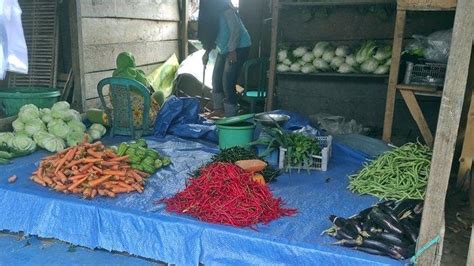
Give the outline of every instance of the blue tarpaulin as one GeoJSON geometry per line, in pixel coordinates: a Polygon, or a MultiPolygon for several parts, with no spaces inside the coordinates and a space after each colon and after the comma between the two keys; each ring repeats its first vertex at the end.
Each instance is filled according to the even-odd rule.
{"type": "MultiPolygon", "coordinates": [[[[295,173],[282,175],[270,187],[275,196],[282,197],[287,207],[298,208],[298,214],[293,217],[285,217],[274,221],[267,225],[259,225],[257,230],[205,223],[188,216],[167,213],[162,205],[157,205],[156,200],[171,196],[183,188],[188,174],[209,159],[217,150],[216,146],[195,141],[184,140],[174,136],[167,136],[163,138],[148,138],[148,144],[163,153],[172,157],[173,165],[169,168],[160,171],[149,179],[143,194],[120,195],[116,198],[97,198],[93,200],[84,200],[77,196],[61,194],[28,180],[39,160],[48,153],[41,151],[26,157],[15,159],[13,164],[0,167],[1,175],[0,184],[0,229],[58,239],[78,245],[91,248],[101,247],[108,250],[125,251],[135,255],[181,265],[196,265],[200,262],[208,265],[225,264],[253,265],[260,264],[345,265],[400,265],[400,262],[384,257],[372,255],[333,245],[334,239],[319,234],[331,225],[327,217],[331,214],[347,217],[369,206],[377,200],[373,197],[356,195],[347,190],[348,180],[347,175],[356,172],[366,156],[336,142],[327,172],[295,173]],[[9,184],[5,178],[14,174],[18,177],[17,183],[9,184]]],[[[121,138],[106,140],[112,143],[121,142],[121,138]]]]}

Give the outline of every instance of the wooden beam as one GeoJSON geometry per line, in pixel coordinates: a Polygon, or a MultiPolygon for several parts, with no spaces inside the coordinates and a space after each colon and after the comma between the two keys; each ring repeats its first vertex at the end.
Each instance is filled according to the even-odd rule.
{"type": "Polygon", "coordinates": [[[399,68],[401,56],[402,46],[404,33],[406,20],[406,10],[397,10],[393,44],[392,53],[392,60],[390,69],[389,82],[387,92],[385,114],[383,132],[383,140],[389,143],[391,139],[393,123],[396,94],[397,89],[396,88],[398,82],[399,68]]]}
{"type": "Polygon", "coordinates": [[[440,113],[438,121],[430,172],[430,176],[428,182],[419,237],[417,243],[417,251],[437,236],[441,236],[441,242],[436,246],[428,248],[419,258],[418,265],[424,266],[439,265],[441,258],[444,233],[444,215],[446,194],[449,181],[455,146],[463,104],[467,82],[468,73],[473,41],[474,29],[474,20],[472,15],[474,12],[474,1],[470,0],[459,0],[456,11],[449,57],[443,95],[441,102],[440,113]]]}
{"type": "Polygon", "coordinates": [[[265,110],[268,111],[272,110],[273,108],[274,95],[276,83],[276,67],[277,63],[276,60],[278,45],[278,34],[279,14],[279,10],[280,0],[272,0],[272,16],[271,39],[271,44],[270,59],[269,74],[268,89],[267,98],[265,106],[265,110]]]}
{"type": "Polygon", "coordinates": [[[400,91],[408,108],[418,127],[427,145],[431,147],[433,146],[433,136],[428,125],[420,107],[417,101],[414,93],[410,90],[406,90],[402,89],[400,91]]]}
{"type": "Polygon", "coordinates": [[[84,93],[84,87],[82,86],[84,83],[84,77],[83,73],[84,67],[82,39],[82,34],[81,11],[79,3],[78,5],[78,0],[70,0],[69,3],[70,25],[71,33],[71,52],[72,66],[74,78],[74,85],[72,105],[73,108],[80,111],[84,111],[85,102],[84,93]]]}
{"type": "MultiPolygon", "coordinates": [[[[474,265],[474,230],[471,230],[471,233],[470,242],[468,254],[467,261],[466,265],[474,265]]],[[[473,224],[471,228],[474,228],[474,224],[473,224]]]]}
{"type": "Polygon", "coordinates": [[[181,16],[180,23],[180,58],[182,62],[188,55],[188,21],[189,13],[188,0],[180,0],[180,18],[181,16]]]}
{"type": "Polygon", "coordinates": [[[82,13],[81,17],[107,17],[124,18],[141,19],[167,21],[179,21],[178,0],[138,0],[133,1],[127,0],[108,0],[104,1],[90,0],[81,0],[79,1],[82,13]]]}

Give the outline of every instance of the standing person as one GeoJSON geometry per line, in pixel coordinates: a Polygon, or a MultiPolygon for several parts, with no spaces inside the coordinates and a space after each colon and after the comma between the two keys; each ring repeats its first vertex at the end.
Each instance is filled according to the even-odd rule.
{"type": "Polygon", "coordinates": [[[237,82],[242,66],[247,58],[251,44],[250,36],[241,19],[237,11],[232,4],[230,0],[200,0],[198,24],[198,38],[201,42],[205,51],[202,59],[205,66],[208,62],[209,54],[212,49],[217,48],[218,53],[213,72],[212,83],[213,89],[212,93],[214,110],[210,116],[221,116],[225,115],[227,117],[234,116],[238,113],[236,86],[237,82]]]}

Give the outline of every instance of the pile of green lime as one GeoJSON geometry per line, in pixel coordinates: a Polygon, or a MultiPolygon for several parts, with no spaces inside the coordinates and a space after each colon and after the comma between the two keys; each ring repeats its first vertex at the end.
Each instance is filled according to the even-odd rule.
{"type": "Polygon", "coordinates": [[[124,142],[119,145],[117,149],[117,155],[122,156],[127,155],[133,169],[136,169],[145,172],[149,174],[153,174],[161,168],[169,166],[171,164],[171,160],[168,156],[163,156],[158,152],[152,148],[148,148],[146,141],[144,139],[140,139],[129,143],[124,142]]]}

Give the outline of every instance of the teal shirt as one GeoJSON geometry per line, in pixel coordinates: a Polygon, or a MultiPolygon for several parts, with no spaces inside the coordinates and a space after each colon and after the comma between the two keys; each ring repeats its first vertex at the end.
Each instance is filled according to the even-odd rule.
{"type": "Polygon", "coordinates": [[[216,45],[219,53],[221,54],[225,54],[239,48],[245,48],[251,46],[251,39],[249,34],[243,23],[240,18],[233,9],[228,9],[220,16],[219,23],[219,30],[216,41],[216,45]]]}

